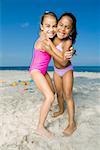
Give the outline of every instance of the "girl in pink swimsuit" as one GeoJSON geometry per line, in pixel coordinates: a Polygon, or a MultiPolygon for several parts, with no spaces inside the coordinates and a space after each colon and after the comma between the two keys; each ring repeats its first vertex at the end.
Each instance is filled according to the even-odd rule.
{"type": "MultiPolygon", "coordinates": [[[[44,49],[44,45],[42,43],[42,33],[36,42],[35,41],[34,50],[34,54],[31,65],[29,70],[32,77],[32,78],[36,84],[39,90],[41,91],[45,98],[43,103],[41,107],[39,119],[38,125],[36,130],[34,131],[38,134],[42,136],[51,137],[52,135],[52,133],[45,128],[45,121],[47,117],[49,111],[52,103],[53,103],[54,99],[54,91],[49,74],[47,72],[48,65],[50,61],[51,57],[51,53],[47,53],[45,47],[44,49]]],[[[56,15],[52,12],[45,12],[41,19],[41,26],[40,24],[41,34],[43,31],[48,38],[53,39],[56,34],[57,18],[56,15]]],[[[44,40],[48,46],[48,44],[47,41],[44,38],[44,40]]]]}

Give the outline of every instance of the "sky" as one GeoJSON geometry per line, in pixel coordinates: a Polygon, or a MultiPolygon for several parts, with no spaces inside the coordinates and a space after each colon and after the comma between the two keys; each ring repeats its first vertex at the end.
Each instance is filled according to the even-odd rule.
{"type": "MultiPolygon", "coordinates": [[[[98,0],[0,0],[0,66],[29,66],[31,62],[33,51],[34,44],[37,38],[38,38],[40,21],[42,14],[46,11],[51,11],[55,12],[58,17],[59,18],[61,14],[65,12],[69,12],[73,13],[76,17],[77,21],[77,30],[78,34],[77,37],[76,42],[73,47],[77,50],[77,56],[73,56],[72,62],[74,66],[100,66],[100,12],[100,1],[98,0]]],[[[53,65],[53,61],[51,61],[49,65],[53,65]]]]}

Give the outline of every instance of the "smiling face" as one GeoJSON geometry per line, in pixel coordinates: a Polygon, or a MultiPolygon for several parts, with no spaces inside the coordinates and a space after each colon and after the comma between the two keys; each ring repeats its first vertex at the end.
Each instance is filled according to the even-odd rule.
{"type": "Polygon", "coordinates": [[[55,17],[53,16],[48,15],[44,17],[43,24],[41,25],[41,29],[45,34],[46,32],[46,34],[49,38],[53,38],[56,34],[57,25],[57,21],[55,17]]]}
{"type": "Polygon", "coordinates": [[[63,39],[68,37],[72,30],[72,28],[73,20],[68,16],[64,16],[58,21],[57,30],[57,36],[59,39],[63,39]]]}

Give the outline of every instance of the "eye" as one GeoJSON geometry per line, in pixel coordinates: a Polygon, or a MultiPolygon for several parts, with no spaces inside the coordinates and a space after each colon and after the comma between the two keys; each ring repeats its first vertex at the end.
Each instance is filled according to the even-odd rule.
{"type": "Polygon", "coordinates": [[[61,26],[63,26],[63,24],[61,23],[58,24],[61,26]]]}
{"type": "Polygon", "coordinates": [[[69,29],[73,28],[71,26],[67,25],[66,24],[65,28],[69,29]]]}
{"type": "Polygon", "coordinates": [[[50,26],[51,25],[47,25],[45,26],[49,28],[50,26]]]}
{"type": "Polygon", "coordinates": [[[65,27],[65,28],[70,29],[70,27],[66,26],[65,27]]]}

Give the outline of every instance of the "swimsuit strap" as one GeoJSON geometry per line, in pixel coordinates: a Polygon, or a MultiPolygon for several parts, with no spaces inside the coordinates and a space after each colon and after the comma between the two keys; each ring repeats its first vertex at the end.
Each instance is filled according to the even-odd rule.
{"type": "Polygon", "coordinates": [[[55,47],[59,49],[58,50],[62,51],[62,46],[63,42],[60,43],[55,47]]]}

